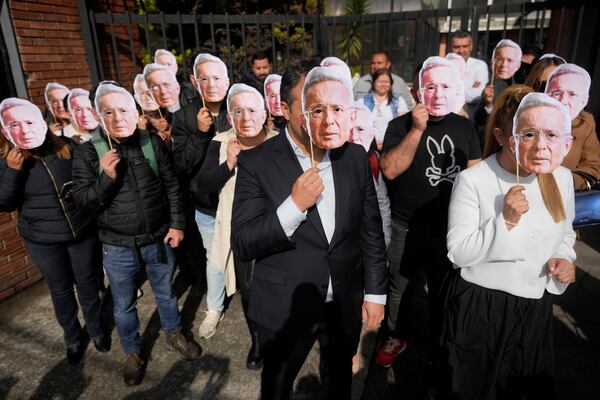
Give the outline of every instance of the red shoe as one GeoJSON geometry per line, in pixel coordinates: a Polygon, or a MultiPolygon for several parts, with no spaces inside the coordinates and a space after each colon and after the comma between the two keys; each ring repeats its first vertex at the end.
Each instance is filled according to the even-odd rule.
{"type": "Polygon", "coordinates": [[[404,339],[396,338],[389,337],[387,341],[379,350],[377,354],[376,362],[380,365],[384,367],[390,367],[399,354],[403,352],[407,347],[407,343],[404,339]]]}

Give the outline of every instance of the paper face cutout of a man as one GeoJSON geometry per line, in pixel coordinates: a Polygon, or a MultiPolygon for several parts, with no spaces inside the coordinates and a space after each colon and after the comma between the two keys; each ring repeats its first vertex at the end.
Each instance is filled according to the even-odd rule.
{"type": "Polygon", "coordinates": [[[194,64],[194,73],[192,77],[193,83],[200,94],[204,102],[213,103],[218,103],[224,100],[230,83],[227,68],[223,61],[216,57],[206,53],[201,53],[196,58],[194,64]]]}
{"type": "Polygon", "coordinates": [[[33,104],[26,100],[17,98],[7,98],[0,103],[0,122],[2,127],[2,131],[7,140],[17,148],[29,150],[34,149],[40,146],[44,143],[48,129],[48,127],[39,108],[33,104]]]}
{"type": "Polygon", "coordinates": [[[281,81],[282,77],[277,74],[272,74],[267,76],[264,83],[264,87],[265,99],[267,107],[269,111],[272,116],[282,116],[280,92],[281,81]]]}
{"type": "Polygon", "coordinates": [[[589,92],[591,84],[591,78],[588,72],[584,69],[574,64],[563,64],[558,66],[548,78],[545,93],[562,103],[570,111],[571,120],[575,119],[583,110],[587,104],[589,99],[589,92]]]}
{"type": "Polygon", "coordinates": [[[263,98],[257,90],[245,84],[234,84],[229,91],[227,99],[228,117],[231,124],[234,129],[237,136],[249,138],[257,136],[262,130],[267,117],[263,98]]]}
{"type": "Polygon", "coordinates": [[[179,103],[180,86],[174,74],[166,67],[160,64],[152,63],[145,66],[143,74],[147,84],[153,94],[155,99],[161,107],[169,109],[169,108],[176,107],[179,103]]]}
{"type": "Polygon", "coordinates": [[[79,131],[93,131],[99,124],[99,123],[96,117],[94,109],[89,98],[89,91],[79,88],[75,88],[69,93],[68,100],[69,109],[72,118],[72,122],[79,131]]]}
{"type": "Polygon", "coordinates": [[[355,102],[355,111],[356,115],[353,128],[352,129],[348,141],[362,146],[368,152],[375,137],[375,128],[373,124],[373,117],[371,111],[362,103],[355,102]]]}
{"type": "Polygon", "coordinates": [[[99,86],[96,93],[95,102],[96,110],[105,132],[115,139],[124,139],[130,136],[135,132],[139,118],[139,114],[135,106],[135,101],[132,95],[124,89],[111,84],[99,86]]]}
{"type": "Polygon", "coordinates": [[[501,79],[506,80],[511,79],[520,67],[521,66],[522,52],[520,46],[511,40],[507,39],[503,39],[498,43],[494,49],[492,57],[492,67],[495,77],[501,79]]]}
{"type": "Polygon", "coordinates": [[[304,124],[314,144],[321,149],[332,149],[340,147],[345,143],[349,136],[354,123],[355,116],[352,87],[351,82],[344,73],[340,73],[341,69],[328,67],[315,67],[307,74],[302,91],[302,104],[304,124]]]}
{"type": "Polygon", "coordinates": [[[160,106],[156,101],[152,92],[149,88],[142,74],[139,74],[135,77],[133,86],[134,92],[134,97],[136,101],[143,111],[150,112],[158,110],[160,106]]]}
{"type": "Polygon", "coordinates": [[[556,100],[542,93],[533,92],[526,95],[522,100],[513,119],[513,132],[510,144],[522,169],[530,173],[550,173],[560,166],[564,158],[568,153],[572,145],[571,126],[571,120],[569,110],[556,100]]]}
{"type": "Polygon", "coordinates": [[[419,74],[419,89],[418,94],[420,102],[426,106],[431,116],[444,116],[452,112],[456,112],[461,109],[464,103],[464,91],[459,74],[458,69],[449,61],[441,57],[436,56],[428,58],[423,64],[423,66],[419,74]]]}
{"type": "Polygon", "coordinates": [[[69,113],[64,107],[64,98],[70,93],[70,89],[63,85],[59,83],[55,82],[51,82],[46,85],[44,94],[45,98],[46,104],[52,115],[56,118],[64,119],[65,120],[69,120],[69,113]]]}

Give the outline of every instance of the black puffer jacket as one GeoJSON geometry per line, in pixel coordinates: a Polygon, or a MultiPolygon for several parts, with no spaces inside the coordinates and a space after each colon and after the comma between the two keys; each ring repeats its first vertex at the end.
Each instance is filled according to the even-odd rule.
{"type": "MultiPolygon", "coordinates": [[[[18,171],[8,167],[5,159],[0,161],[0,211],[10,212],[17,209],[19,213],[18,228],[20,234],[24,239],[34,242],[46,244],[64,243],[74,239],[88,237],[94,233],[92,218],[77,209],[73,198],[69,194],[69,183],[72,179],[72,159],[62,160],[52,151],[49,137],[53,134],[48,131],[46,140],[41,147],[32,151],[33,157],[29,157],[24,163],[22,170],[18,171]],[[58,200],[62,190],[64,195],[58,200]]],[[[70,146],[72,151],[75,143],[68,139],[60,136],[59,140],[63,140],[70,146]]]]}
{"type": "Polygon", "coordinates": [[[73,165],[74,196],[79,207],[98,216],[99,237],[103,243],[125,247],[137,247],[151,244],[163,239],[169,228],[184,229],[185,224],[182,199],[174,165],[170,154],[161,139],[155,135],[150,135],[159,170],[159,177],[155,174],[141,149],[138,130],[133,135],[120,143],[112,142],[121,159],[117,167],[117,179],[113,182],[104,172],[99,175],[99,157],[91,141],[76,147],[73,165]]]}

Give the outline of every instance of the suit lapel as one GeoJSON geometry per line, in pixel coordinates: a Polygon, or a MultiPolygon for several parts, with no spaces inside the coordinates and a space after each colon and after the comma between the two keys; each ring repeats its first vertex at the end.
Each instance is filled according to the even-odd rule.
{"type": "MultiPolygon", "coordinates": [[[[277,137],[272,140],[278,140],[278,144],[275,148],[275,162],[279,168],[285,182],[285,187],[291,189],[295,181],[303,172],[302,168],[289,142],[284,128],[277,137]]],[[[327,240],[318,211],[316,206],[309,208],[307,214],[307,219],[315,228],[323,240],[327,243],[327,240]]],[[[283,198],[285,199],[289,193],[283,198]]]]}

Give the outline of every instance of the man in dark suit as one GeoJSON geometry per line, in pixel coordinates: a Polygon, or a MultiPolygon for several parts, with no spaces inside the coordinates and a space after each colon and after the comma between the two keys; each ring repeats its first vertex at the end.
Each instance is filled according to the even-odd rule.
{"type": "Polygon", "coordinates": [[[328,398],[350,398],[352,357],[356,353],[362,320],[367,330],[375,330],[383,319],[387,285],[386,255],[378,203],[366,154],[360,146],[346,142],[354,120],[353,99],[350,81],[333,68],[317,67],[311,70],[303,83],[293,68],[284,74],[281,87],[283,112],[289,122],[278,136],[251,150],[240,153],[232,222],[232,248],[236,256],[245,261],[255,260],[250,292],[250,317],[257,322],[259,343],[264,357],[261,386],[263,399],[289,399],[295,379],[316,339],[320,338],[322,358],[327,364],[325,377],[329,382],[328,398]],[[306,131],[310,132],[314,145],[311,152],[312,143],[306,131]]]}

